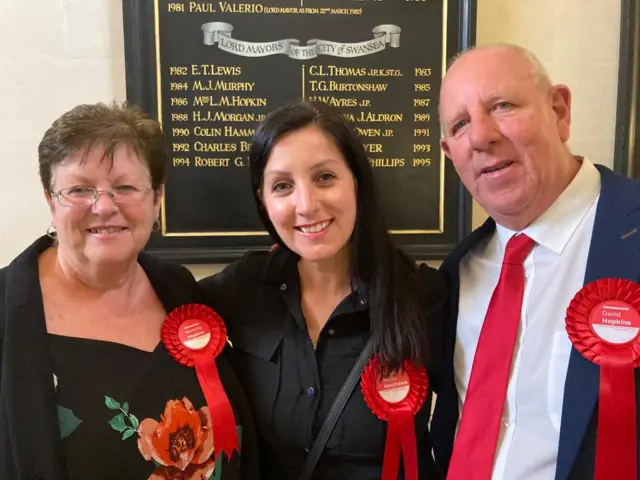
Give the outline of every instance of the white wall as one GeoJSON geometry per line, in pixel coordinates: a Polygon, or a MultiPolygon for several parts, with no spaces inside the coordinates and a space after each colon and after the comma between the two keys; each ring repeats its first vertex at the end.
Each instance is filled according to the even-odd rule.
{"type": "Polygon", "coordinates": [[[37,146],[45,131],[57,117],[77,104],[125,98],[124,49],[121,2],[117,0],[0,0],[0,131],[3,153],[0,157],[0,267],[6,264],[36,238],[44,233],[49,224],[49,217],[39,180],[37,161],[37,146]]]}
{"type": "MultiPolygon", "coordinates": [[[[49,220],[37,172],[37,146],[46,128],[63,112],[80,103],[125,99],[124,53],[121,0],[0,0],[0,133],[4,151],[0,158],[0,266],[5,265],[48,227],[49,220]]],[[[595,162],[612,165],[618,49],[620,0],[478,0],[478,43],[503,42],[519,43],[537,53],[546,65],[554,81],[568,84],[574,92],[574,126],[571,144],[574,151],[585,154],[595,162]]],[[[201,276],[213,271],[211,266],[193,267],[195,275],[201,276]]],[[[477,208],[474,220],[476,224],[482,220],[484,214],[477,208]]]]}
{"type": "MultiPolygon", "coordinates": [[[[573,96],[572,115],[572,133],[569,145],[574,153],[586,156],[595,163],[613,166],[613,158],[617,93],[618,57],[621,1],[617,0],[478,0],[478,14],[477,45],[504,42],[516,43],[532,50],[545,66],[553,83],[565,83],[571,88],[573,96]]],[[[474,210],[474,226],[481,224],[487,216],[476,203],[474,210]]]]}

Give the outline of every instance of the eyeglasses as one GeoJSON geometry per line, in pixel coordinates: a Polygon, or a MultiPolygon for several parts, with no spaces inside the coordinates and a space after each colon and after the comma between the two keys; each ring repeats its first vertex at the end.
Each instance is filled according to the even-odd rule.
{"type": "Polygon", "coordinates": [[[51,193],[52,197],[56,197],[60,205],[67,207],[74,207],[91,206],[99,199],[102,194],[108,194],[114,203],[126,205],[136,205],[141,203],[148,195],[152,188],[149,186],[119,185],[109,190],[100,190],[90,187],[78,186],[62,189],[57,192],[51,193]]]}

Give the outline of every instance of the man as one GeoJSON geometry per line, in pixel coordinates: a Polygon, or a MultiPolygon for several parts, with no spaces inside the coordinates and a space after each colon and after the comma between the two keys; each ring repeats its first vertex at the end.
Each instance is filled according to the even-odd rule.
{"type": "Polygon", "coordinates": [[[451,316],[446,328],[445,366],[432,426],[436,463],[449,480],[542,480],[593,479],[596,447],[597,405],[599,390],[599,366],[586,359],[573,347],[565,328],[566,311],[572,299],[585,284],[601,278],[621,278],[638,282],[640,272],[640,184],[572,154],[566,144],[570,136],[571,94],[565,85],[552,85],[542,66],[532,54],[517,46],[485,46],[466,52],[454,61],[443,80],[440,97],[440,113],[443,135],[441,145],[469,192],[491,217],[458,246],[442,266],[451,290],[451,316]]]}

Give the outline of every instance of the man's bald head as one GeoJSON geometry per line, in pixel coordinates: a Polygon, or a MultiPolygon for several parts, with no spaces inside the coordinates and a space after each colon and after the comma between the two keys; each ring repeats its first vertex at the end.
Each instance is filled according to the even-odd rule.
{"type": "Polygon", "coordinates": [[[455,56],[449,63],[448,72],[457,63],[466,57],[474,55],[497,54],[507,54],[513,58],[518,58],[528,63],[528,68],[532,79],[534,83],[540,91],[545,92],[552,86],[548,73],[536,55],[526,48],[517,45],[505,43],[498,43],[481,46],[477,46],[460,53],[455,56]]]}
{"type": "Polygon", "coordinates": [[[512,45],[491,45],[476,48],[463,53],[453,61],[443,80],[440,92],[439,112],[443,135],[441,145],[445,153],[452,161],[461,179],[473,196],[497,222],[514,230],[520,230],[534,220],[548,208],[571,180],[579,165],[566,146],[570,131],[570,91],[565,85],[553,85],[538,59],[526,49],[512,45]]]}

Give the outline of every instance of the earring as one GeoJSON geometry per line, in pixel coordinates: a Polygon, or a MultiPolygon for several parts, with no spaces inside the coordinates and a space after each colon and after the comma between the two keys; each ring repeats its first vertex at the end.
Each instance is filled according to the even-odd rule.
{"type": "Polygon", "coordinates": [[[57,232],[53,223],[51,223],[46,230],[46,235],[51,239],[55,241],[56,239],[57,241],[57,232]]]}
{"type": "Polygon", "coordinates": [[[153,232],[157,232],[160,231],[161,224],[159,219],[156,219],[154,223],[153,222],[152,230],[153,232]]]}

